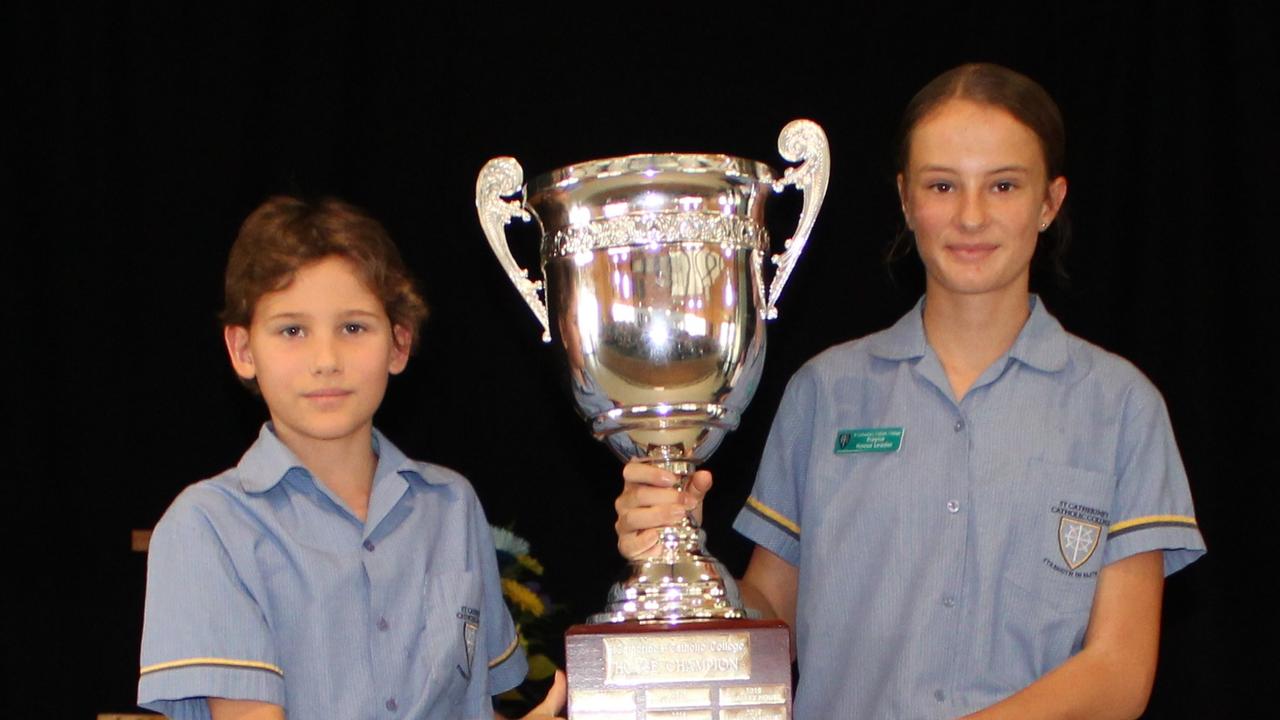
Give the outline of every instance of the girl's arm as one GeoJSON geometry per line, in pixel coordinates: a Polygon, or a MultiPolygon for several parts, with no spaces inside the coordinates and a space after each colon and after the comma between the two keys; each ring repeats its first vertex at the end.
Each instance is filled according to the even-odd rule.
{"type": "Polygon", "coordinates": [[[1083,648],[1080,652],[1027,687],[993,706],[966,717],[975,720],[997,720],[1005,718],[1086,718],[1093,720],[1112,718],[1137,718],[1144,711],[1150,695],[1156,668],[1164,576],[1162,551],[1156,550],[1127,557],[1104,567],[1100,572],[1083,648]]]}

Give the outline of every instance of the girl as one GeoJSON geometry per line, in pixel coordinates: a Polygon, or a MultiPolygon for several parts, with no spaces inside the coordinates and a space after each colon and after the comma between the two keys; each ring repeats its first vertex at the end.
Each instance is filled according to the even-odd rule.
{"type": "MultiPolygon", "coordinates": [[[[1147,704],[1156,662],[1163,578],[1204,553],[1184,473],[1163,402],[1155,388],[1128,362],[1065,332],[1028,288],[1036,248],[1059,241],[1052,232],[1068,190],[1062,171],[1064,135],[1058,107],[1039,85],[1018,73],[988,63],[951,69],[925,86],[907,106],[899,148],[897,184],[905,221],[926,272],[926,296],[888,330],[832,348],[806,364],[792,380],[778,410],[751,497],[734,526],[757,545],[740,587],[747,606],[794,627],[800,671],[796,717],[1136,717],[1147,704]]],[[[631,464],[618,505],[619,549],[630,558],[653,552],[659,526],[689,509],[697,516],[711,476],[698,472],[682,494],[670,488],[674,478],[650,466],[631,464]]]]}

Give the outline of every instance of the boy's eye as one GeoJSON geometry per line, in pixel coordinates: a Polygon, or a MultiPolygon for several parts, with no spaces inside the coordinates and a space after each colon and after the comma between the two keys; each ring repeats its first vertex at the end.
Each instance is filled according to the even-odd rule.
{"type": "Polygon", "coordinates": [[[363,324],[357,323],[346,323],[343,327],[344,332],[348,334],[358,334],[363,332],[367,329],[363,324]]]}
{"type": "Polygon", "coordinates": [[[1002,181],[997,183],[992,187],[998,192],[1004,193],[1014,190],[1017,186],[1013,181],[1002,181]]]}
{"type": "Polygon", "coordinates": [[[279,332],[282,336],[289,337],[300,337],[305,333],[300,326],[292,325],[281,328],[279,332]]]}
{"type": "Polygon", "coordinates": [[[950,182],[944,181],[936,181],[929,184],[927,188],[939,193],[946,193],[953,190],[953,186],[950,182]]]}

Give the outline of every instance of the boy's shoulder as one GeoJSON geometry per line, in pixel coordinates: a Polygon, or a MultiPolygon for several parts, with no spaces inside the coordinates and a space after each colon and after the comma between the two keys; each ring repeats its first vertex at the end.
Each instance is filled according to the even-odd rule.
{"type": "MultiPolygon", "coordinates": [[[[239,526],[253,533],[252,528],[271,524],[285,498],[303,487],[305,495],[315,493],[309,473],[291,456],[281,456],[275,439],[265,427],[262,435],[246,452],[238,464],[216,475],[193,483],[182,490],[164,513],[155,530],[183,528],[191,531],[200,528],[218,535],[239,526]]],[[[385,463],[380,461],[379,474],[398,475],[423,492],[434,496],[433,505],[437,507],[460,506],[470,509],[480,503],[470,482],[461,473],[439,464],[409,458],[384,436],[375,430],[376,442],[385,463]]]]}

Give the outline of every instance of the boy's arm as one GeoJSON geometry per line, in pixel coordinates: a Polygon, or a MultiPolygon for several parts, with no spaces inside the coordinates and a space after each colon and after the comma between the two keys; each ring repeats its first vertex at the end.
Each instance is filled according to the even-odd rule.
{"type": "MultiPolygon", "coordinates": [[[[563,671],[557,670],[555,674],[553,685],[542,702],[528,713],[522,720],[561,720],[567,697],[567,680],[563,671]]],[[[495,711],[494,716],[495,720],[508,720],[505,716],[495,711]]]]}
{"type": "Polygon", "coordinates": [[[1110,718],[1135,718],[1142,714],[1149,698],[1156,668],[1163,586],[1163,551],[1156,550],[1133,555],[1106,566],[1100,571],[1083,650],[1019,692],[988,708],[968,716],[972,720],[999,720],[1003,718],[1087,718],[1091,720],[1110,718]]]}
{"type": "Polygon", "coordinates": [[[198,486],[183,493],[156,527],[148,555],[148,577],[140,663],[139,704],[172,717],[204,717],[207,696],[250,699],[282,706],[285,700],[283,673],[262,611],[239,574],[234,550],[224,544],[207,511],[217,499],[205,488],[198,486]]]}
{"type": "Polygon", "coordinates": [[[281,706],[257,701],[233,700],[218,698],[208,698],[208,704],[212,720],[285,720],[284,710],[281,706]]]}

